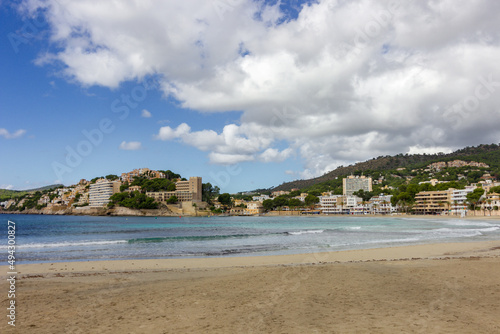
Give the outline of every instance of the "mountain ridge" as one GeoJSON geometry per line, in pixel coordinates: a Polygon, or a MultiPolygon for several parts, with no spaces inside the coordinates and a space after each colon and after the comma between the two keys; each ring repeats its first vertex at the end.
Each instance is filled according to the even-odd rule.
{"type": "Polygon", "coordinates": [[[318,183],[328,181],[357,172],[364,172],[372,170],[383,171],[409,167],[414,168],[422,167],[435,162],[444,161],[461,160],[483,162],[494,168],[500,168],[500,144],[482,144],[474,147],[466,147],[450,153],[424,154],[398,154],[394,156],[382,156],[347,166],[341,166],[319,177],[303,180],[296,180],[284,183],[278,186],[268,189],[272,191],[281,191],[279,190],[289,191],[294,188],[302,189],[318,183]]]}

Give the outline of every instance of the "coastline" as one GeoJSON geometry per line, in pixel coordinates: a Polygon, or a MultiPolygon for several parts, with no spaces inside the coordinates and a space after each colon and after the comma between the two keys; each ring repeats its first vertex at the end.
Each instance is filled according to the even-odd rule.
{"type": "MultiPolygon", "coordinates": [[[[143,259],[61,262],[53,262],[22,264],[17,264],[17,271],[21,278],[25,275],[50,275],[58,273],[101,273],[137,271],[164,270],[207,269],[239,267],[284,266],[307,265],[361,262],[392,261],[427,260],[475,257],[500,257],[500,240],[496,241],[467,242],[459,243],[441,243],[365,249],[281,255],[243,256],[161,259],[143,259]]],[[[0,273],[8,272],[7,266],[0,266],[0,273]]]]}
{"type": "MultiPolygon", "coordinates": [[[[2,333],[86,333],[90,332],[109,333],[265,333],[274,332],[301,333],[376,333],[399,332],[417,333],[440,332],[470,332],[495,333],[500,329],[498,297],[500,293],[500,240],[474,243],[435,244],[325,253],[274,256],[195,259],[141,260],[52,263],[18,265],[17,328],[8,327],[5,320],[0,326],[2,333]]],[[[7,289],[7,284],[2,280],[1,289],[7,289]]],[[[3,275],[7,269],[3,265],[0,269],[3,275]]]]}
{"type": "MultiPolygon", "coordinates": [[[[188,213],[176,213],[169,211],[158,209],[154,210],[138,209],[130,209],[121,207],[117,209],[94,208],[91,210],[86,210],[78,211],[73,209],[49,210],[41,210],[31,209],[20,212],[18,211],[6,211],[0,210],[0,214],[9,215],[52,215],[57,216],[61,215],[76,216],[104,216],[127,217],[197,217],[220,216],[214,215],[207,211],[199,210],[196,214],[188,213]]],[[[395,218],[409,218],[450,219],[487,219],[500,220],[500,214],[492,215],[481,215],[481,213],[474,215],[468,215],[463,217],[458,215],[426,215],[399,213],[391,214],[367,214],[359,215],[339,214],[335,215],[331,214],[320,214],[308,215],[289,214],[285,212],[276,212],[272,212],[255,215],[228,215],[234,217],[252,217],[256,216],[271,217],[346,217],[395,218]]]]}

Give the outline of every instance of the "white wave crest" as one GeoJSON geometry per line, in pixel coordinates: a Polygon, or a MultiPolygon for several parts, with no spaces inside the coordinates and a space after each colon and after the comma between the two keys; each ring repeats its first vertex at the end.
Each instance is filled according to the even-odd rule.
{"type": "Polygon", "coordinates": [[[295,235],[312,234],[317,234],[322,233],[325,231],[323,230],[305,230],[303,231],[297,231],[287,232],[287,234],[291,235],[295,235]]]}

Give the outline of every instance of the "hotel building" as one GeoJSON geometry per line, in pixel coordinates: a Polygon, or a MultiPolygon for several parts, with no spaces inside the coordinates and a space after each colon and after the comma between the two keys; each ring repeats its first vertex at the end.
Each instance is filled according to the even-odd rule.
{"type": "Polygon", "coordinates": [[[104,179],[99,179],[95,183],[90,185],[89,196],[89,206],[94,207],[103,207],[109,203],[109,198],[114,194],[120,192],[121,181],[111,181],[104,179]]]}
{"type": "Polygon", "coordinates": [[[146,195],[153,198],[158,202],[167,202],[167,200],[173,196],[176,196],[179,202],[202,202],[202,177],[190,177],[188,181],[180,181],[176,182],[176,191],[152,192],[146,192],[146,195]]]}
{"type": "Polygon", "coordinates": [[[353,193],[360,190],[364,190],[366,192],[372,191],[372,177],[358,176],[351,175],[346,178],[343,178],[343,194],[344,196],[348,196],[353,195],[353,193]]]}
{"type": "Polygon", "coordinates": [[[415,204],[414,209],[417,214],[440,214],[449,210],[451,203],[452,198],[453,188],[448,189],[450,190],[438,191],[425,191],[417,193],[415,197],[415,204]]]}

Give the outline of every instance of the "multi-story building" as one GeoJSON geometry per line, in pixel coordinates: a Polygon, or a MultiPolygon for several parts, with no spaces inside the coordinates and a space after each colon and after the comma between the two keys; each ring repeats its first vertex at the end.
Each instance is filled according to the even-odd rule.
{"type": "Polygon", "coordinates": [[[467,194],[473,191],[476,187],[474,186],[466,186],[465,189],[453,189],[451,195],[451,204],[450,211],[451,209],[451,214],[460,215],[465,215],[467,211],[467,194]]]}
{"type": "Polygon", "coordinates": [[[260,214],[264,212],[264,208],[261,202],[257,201],[252,201],[247,203],[246,202],[247,207],[245,210],[245,214],[252,215],[260,214]]]}
{"type": "Polygon", "coordinates": [[[330,196],[322,196],[320,199],[320,209],[323,214],[359,214],[368,213],[368,206],[364,205],[362,199],[356,196],[352,195],[347,196],[339,195],[334,195],[330,196]]]}
{"type": "Polygon", "coordinates": [[[393,195],[386,195],[380,194],[382,195],[372,197],[369,202],[368,205],[370,209],[370,212],[374,214],[389,214],[395,212],[396,212],[396,207],[392,206],[391,200],[392,196],[393,195]]]}
{"type": "Polygon", "coordinates": [[[425,191],[417,193],[415,197],[415,203],[414,209],[416,213],[421,214],[440,214],[448,211],[451,205],[451,201],[452,193],[455,189],[451,188],[449,190],[439,191],[425,191]]]}
{"type": "Polygon", "coordinates": [[[322,196],[320,199],[321,210],[323,214],[338,214],[342,213],[343,202],[342,198],[344,197],[341,195],[333,195],[331,196],[322,196]]]}
{"type": "Polygon", "coordinates": [[[109,198],[114,194],[120,191],[121,181],[111,181],[104,179],[98,179],[95,183],[90,185],[89,198],[89,206],[96,207],[102,207],[109,203],[109,198]]]}
{"type": "Polygon", "coordinates": [[[176,196],[179,202],[202,202],[202,177],[190,177],[189,181],[180,181],[176,182],[176,191],[150,192],[146,192],[146,195],[153,198],[158,202],[165,202],[173,196],[176,196]]]}
{"type": "Polygon", "coordinates": [[[500,194],[496,193],[488,193],[484,195],[484,200],[483,200],[481,205],[481,209],[486,210],[490,210],[490,211],[494,210],[497,211],[500,207],[500,194]]]}
{"type": "Polygon", "coordinates": [[[189,193],[193,194],[192,195],[192,201],[201,201],[202,199],[202,178],[200,177],[190,177],[188,181],[180,181],[176,182],[176,192],[189,193]]]}
{"type": "Polygon", "coordinates": [[[346,196],[354,195],[352,194],[360,190],[364,190],[366,192],[372,191],[372,179],[371,177],[359,176],[355,176],[351,175],[346,178],[343,178],[343,195],[346,196]]]}

